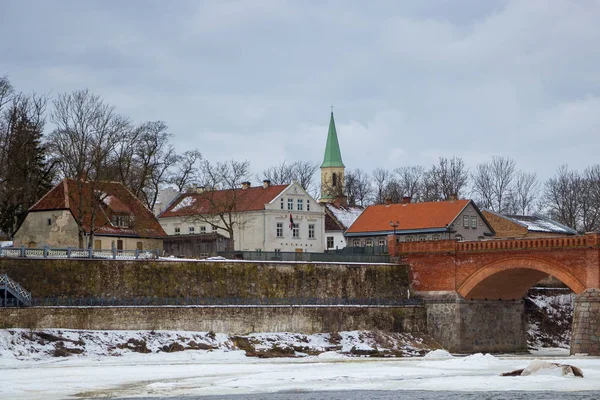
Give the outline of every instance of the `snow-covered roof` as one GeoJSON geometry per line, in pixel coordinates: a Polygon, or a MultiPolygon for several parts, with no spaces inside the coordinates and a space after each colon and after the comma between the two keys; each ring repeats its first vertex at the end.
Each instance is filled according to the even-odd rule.
{"type": "Polygon", "coordinates": [[[553,233],[568,234],[578,234],[575,230],[543,216],[537,214],[532,216],[514,215],[507,215],[505,216],[527,227],[528,231],[539,232],[553,233]]]}
{"type": "Polygon", "coordinates": [[[341,224],[347,229],[351,226],[364,210],[364,208],[355,206],[338,207],[332,204],[327,204],[326,207],[341,224]]]}

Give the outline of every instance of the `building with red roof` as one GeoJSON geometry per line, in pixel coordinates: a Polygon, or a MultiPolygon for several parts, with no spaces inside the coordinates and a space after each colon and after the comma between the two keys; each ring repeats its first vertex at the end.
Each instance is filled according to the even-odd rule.
{"type": "Polygon", "coordinates": [[[266,179],[261,186],[253,186],[248,182],[244,182],[240,188],[220,190],[199,188],[180,195],[158,217],[160,223],[168,235],[197,235],[218,234],[232,239],[233,250],[242,251],[322,252],[324,240],[324,211],[322,206],[296,182],[286,185],[272,185],[266,179]]]}
{"type": "Polygon", "coordinates": [[[64,179],[30,208],[27,216],[14,235],[14,246],[67,248],[68,247],[77,248],[81,246],[80,233],[84,239],[83,247],[89,247],[92,239],[92,247],[96,249],[138,250],[151,250],[162,249],[162,240],[166,234],[152,212],[142,203],[123,185],[117,182],[93,182],[69,179],[64,179]]]}
{"type": "Polygon", "coordinates": [[[386,246],[386,235],[395,234],[398,241],[455,240],[482,240],[493,237],[495,232],[472,200],[453,200],[433,202],[411,203],[408,199],[400,204],[380,204],[367,207],[345,233],[349,246],[371,247],[376,246],[386,246]]]}

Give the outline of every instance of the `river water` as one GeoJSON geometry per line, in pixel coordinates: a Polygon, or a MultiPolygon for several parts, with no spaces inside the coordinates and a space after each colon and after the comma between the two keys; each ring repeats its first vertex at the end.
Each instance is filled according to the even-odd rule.
{"type": "Polygon", "coordinates": [[[564,392],[536,391],[514,391],[492,392],[459,392],[437,391],[324,391],[317,392],[311,391],[309,392],[286,392],[255,394],[213,396],[187,396],[156,398],[136,398],[140,400],[262,400],[391,400],[452,400],[456,399],[465,400],[581,400],[600,400],[600,391],[564,392]]]}

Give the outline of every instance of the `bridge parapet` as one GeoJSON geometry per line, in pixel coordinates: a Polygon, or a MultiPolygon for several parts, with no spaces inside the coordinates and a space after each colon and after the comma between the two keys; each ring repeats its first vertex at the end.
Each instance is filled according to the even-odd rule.
{"type": "Polygon", "coordinates": [[[393,235],[388,236],[388,245],[389,251],[392,256],[405,254],[420,253],[448,253],[467,252],[490,251],[499,251],[504,252],[508,250],[546,249],[598,247],[600,242],[599,238],[600,234],[593,233],[591,234],[581,235],[566,237],[562,236],[552,237],[526,238],[514,239],[495,239],[480,241],[470,241],[460,242],[452,240],[407,242],[401,242],[395,243],[393,235]]]}

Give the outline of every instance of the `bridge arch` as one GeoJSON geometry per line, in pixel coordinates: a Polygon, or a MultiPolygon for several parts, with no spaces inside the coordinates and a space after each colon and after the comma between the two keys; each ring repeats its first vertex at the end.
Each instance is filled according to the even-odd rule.
{"type": "Polygon", "coordinates": [[[465,280],[458,288],[458,292],[464,299],[495,299],[509,300],[522,298],[530,287],[549,274],[558,279],[565,284],[577,295],[585,290],[586,286],[563,266],[550,260],[536,257],[507,257],[490,263],[479,269],[465,280]]]}

